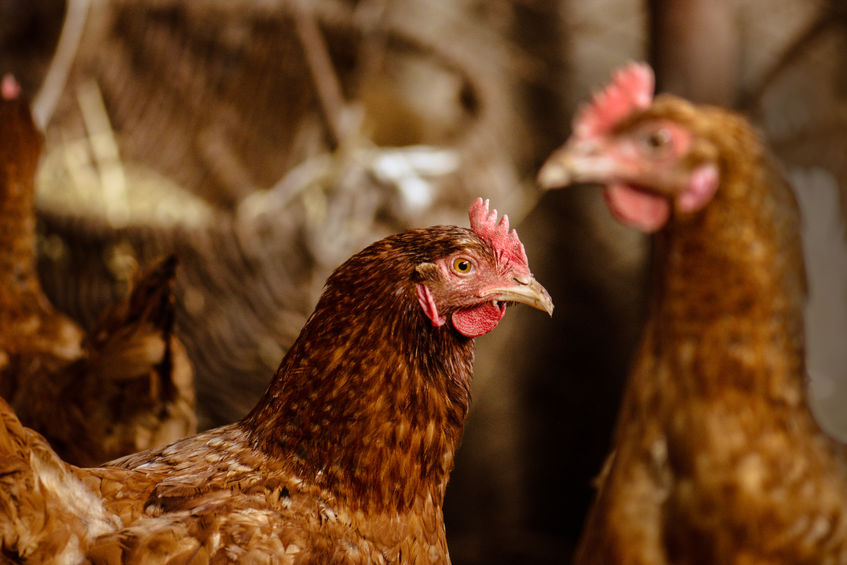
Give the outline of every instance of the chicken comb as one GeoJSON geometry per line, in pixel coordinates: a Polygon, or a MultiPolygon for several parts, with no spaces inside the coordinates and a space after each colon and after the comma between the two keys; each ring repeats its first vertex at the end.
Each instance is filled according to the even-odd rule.
{"type": "Polygon", "coordinates": [[[633,62],[615,72],[611,83],[603,90],[595,94],[592,101],[578,112],[574,121],[573,129],[576,136],[580,138],[587,138],[608,133],[624,118],[634,110],[648,108],[652,102],[654,89],[654,73],[647,63],[637,63],[633,62]]]}
{"type": "Polygon", "coordinates": [[[510,266],[520,273],[525,274],[530,274],[525,248],[519,239],[517,233],[514,229],[510,230],[508,216],[504,214],[498,222],[497,218],[498,214],[496,209],[489,211],[489,200],[482,201],[482,198],[477,198],[469,209],[469,216],[471,228],[478,236],[490,242],[499,261],[505,266],[510,266]]]}
{"type": "Polygon", "coordinates": [[[2,80],[0,83],[0,94],[3,100],[13,100],[19,97],[21,90],[20,84],[17,81],[12,74],[8,73],[3,75],[2,80]]]}

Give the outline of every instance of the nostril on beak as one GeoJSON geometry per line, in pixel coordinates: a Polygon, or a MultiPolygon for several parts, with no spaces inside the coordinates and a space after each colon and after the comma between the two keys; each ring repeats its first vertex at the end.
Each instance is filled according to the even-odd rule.
{"type": "Polygon", "coordinates": [[[514,280],[518,283],[522,285],[527,285],[531,283],[532,277],[530,276],[518,275],[514,275],[514,280]]]}

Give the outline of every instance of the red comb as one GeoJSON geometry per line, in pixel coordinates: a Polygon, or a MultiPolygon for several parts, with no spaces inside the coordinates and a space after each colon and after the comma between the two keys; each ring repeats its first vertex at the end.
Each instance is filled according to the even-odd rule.
{"type": "Polygon", "coordinates": [[[515,230],[509,230],[508,216],[504,214],[498,223],[496,210],[489,211],[489,201],[478,197],[469,209],[469,216],[471,228],[478,236],[489,241],[494,249],[500,261],[505,265],[511,265],[514,270],[523,274],[530,274],[527,258],[523,244],[521,243],[515,230]]]}
{"type": "Polygon", "coordinates": [[[654,87],[654,75],[650,66],[644,63],[631,63],[614,73],[612,81],[604,90],[596,94],[591,103],[584,107],[577,113],[573,127],[574,132],[579,138],[590,137],[607,133],[633,110],[647,108],[652,103],[654,87]]]}
{"type": "Polygon", "coordinates": [[[8,73],[3,75],[1,84],[0,85],[0,95],[5,100],[11,100],[16,99],[20,95],[21,87],[12,74],[8,73]]]}

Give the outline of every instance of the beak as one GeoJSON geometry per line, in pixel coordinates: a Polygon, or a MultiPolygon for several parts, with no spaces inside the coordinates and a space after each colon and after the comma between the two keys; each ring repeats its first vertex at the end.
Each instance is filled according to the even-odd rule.
{"type": "Polygon", "coordinates": [[[482,297],[487,298],[501,302],[512,302],[521,303],[546,312],[551,316],[554,309],[554,304],[549,294],[543,286],[541,285],[531,276],[521,277],[515,276],[515,285],[494,288],[486,290],[482,293],[482,297]]]}
{"type": "Polygon", "coordinates": [[[595,139],[585,139],[571,138],[565,145],[554,151],[541,168],[537,176],[537,182],[542,189],[547,190],[562,188],[571,184],[592,182],[597,183],[603,183],[615,176],[617,172],[617,164],[603,149],[601,142],[595,139]]]}

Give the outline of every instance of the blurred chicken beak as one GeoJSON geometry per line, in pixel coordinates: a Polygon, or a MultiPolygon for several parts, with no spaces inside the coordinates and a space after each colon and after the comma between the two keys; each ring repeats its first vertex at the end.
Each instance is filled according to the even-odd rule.
{"type": "Polygon", "coordinates": [[[537,282],[532,276],[520,277],[516,276],[514,285],[489,289],[482,293],[482,297],[501,302],[512,302],[521,303],[546,312],[551,316],[554,309],[554,304],[549,294],[544,287],[537,282]]]}
{"type": "Polygon", "coordinates": [[[598,140],[592,139],[576,139],[572,138],[565,145],[554,151],[541,168],[537,177],[537,182],[542,189],[547,190],[561,188],[571,184],[585,182],[596,182],[603,183],[616,173],[616,162],[607,156],[598,140]]]}
{"type": "Polygon", "coordinates": [[[542,189],[547,190],[564,187],[571,183],[571,175],[569,171],[569,158],[566,149],[567,146],[563,146],[552,153],[545,162],[541,168],[537,176],[537,183],[542,189]]]}

